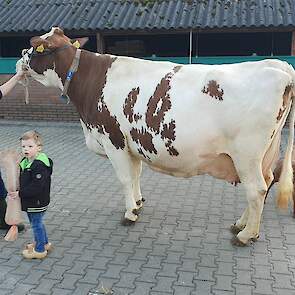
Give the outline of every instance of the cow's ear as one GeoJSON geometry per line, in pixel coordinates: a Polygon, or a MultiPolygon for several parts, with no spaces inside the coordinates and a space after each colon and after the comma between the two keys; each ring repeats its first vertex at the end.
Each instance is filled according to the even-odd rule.
{"type": "Polygon", "coordinates": [[[60,36],[64,35],[64,32],[61,28],[57,27],[54,29],[54,33],[60,35],[60,36]]]}
{"type": "Polygon", "coordinates": [[[76,47],[78,48],[82,48],[89,39],[88,37],[83,37],[81,38],[76,38],[71,40],[72,44],[76,47]]]}

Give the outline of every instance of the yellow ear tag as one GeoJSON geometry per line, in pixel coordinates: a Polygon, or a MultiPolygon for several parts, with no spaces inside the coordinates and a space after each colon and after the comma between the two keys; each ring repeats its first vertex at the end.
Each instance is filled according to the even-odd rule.
{"type": "Polygon", "coordinates": [[[76,40],[72,45],[76,47],[77,49],[80,48],[80,44],[79,41],[76,40]]]}
{"type": "Polygon", "coordinates": [[[37,52],[42,53],[44,51],[44,47],[42,43],[41,45],[39,45],[36,49],[37,52]]]}

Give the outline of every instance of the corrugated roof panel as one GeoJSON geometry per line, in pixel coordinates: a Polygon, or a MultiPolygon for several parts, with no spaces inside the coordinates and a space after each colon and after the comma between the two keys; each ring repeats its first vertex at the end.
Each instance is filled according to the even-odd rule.
{"type": "Polygon", "coordinates": [[[39,0],[13,0],[0,2],[0,32],[23,32],[48,31],[52,25],[58,25],[67,30],[132,30],[171,29],[203,29],[257,27],[263,27],[278,26],[282,27],[295,26],[295,0],[169,0],[147,1],[145,6],[140,0],[135,1],[129,0],[51,0],[47,1],[39,0]]]}

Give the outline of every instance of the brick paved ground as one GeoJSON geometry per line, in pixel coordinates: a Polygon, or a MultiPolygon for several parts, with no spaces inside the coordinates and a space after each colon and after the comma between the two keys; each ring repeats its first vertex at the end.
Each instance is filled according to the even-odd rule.
{"type": "Polygon", "coordinates": [[[131,227],[122,227],[119,222],[124,213],[124,202],[120,185],[108,160],[97,156],[88,151],[84,143],[81,127],[75,124],[23,123],[4,121],[0,123],[0,149],[14,146],[22,132],[34,128],[41,132],[45,139],[46,151],[55,161],[52,189],[52,202],[46,217],[46,223],[50,239],[56,249],[43,261],[25,261],[20,254],[24,243],[31,241],[31,229],[21,234],[15,243],[3,241],[4,232],[0,230],[0,295],[9,294],[52,294],[57,295],[72,294],[83,295],[110,294],[161,295],[246,294],[295,294],[295,221],[289,212],[281,213],[275,210],[273,196],[270,196],[264,210],[260,238],[255,244],[244,248],[233,248],[230,243],[231,235],[228,230],[230,224],[238,218],[246,204],[242,188],[233,186],[206,176],[195,177],[190,179],[179,179],[155,173],[145,167],[142,176],[142,191],[146,200],[143,211],[137,224],[131,227]]]}

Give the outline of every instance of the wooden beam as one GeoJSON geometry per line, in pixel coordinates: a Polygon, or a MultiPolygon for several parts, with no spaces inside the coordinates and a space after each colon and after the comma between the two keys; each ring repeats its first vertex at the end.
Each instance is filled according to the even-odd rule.
{"type": "Polygon", "coordinates": [[[294,56],[295,54],[295,31],[292,32],[292,36],[291,51],[291,55],[294,56]]]}
{"type": "Polygon", "coordinates": [[[99,53],[104,53],[105,51],[105,44],[103,35],[101,33],[97,33],[96,35],[97,43],[96,41],[97,51],[99,53]]]}

